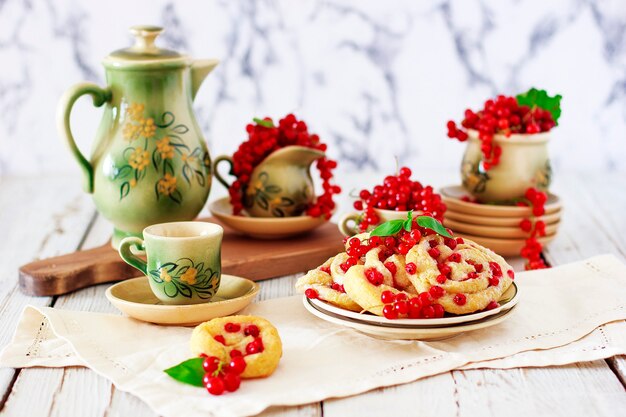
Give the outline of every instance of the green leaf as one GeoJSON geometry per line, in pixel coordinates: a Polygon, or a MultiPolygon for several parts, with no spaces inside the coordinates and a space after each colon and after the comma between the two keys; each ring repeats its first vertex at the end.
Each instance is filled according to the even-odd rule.
{"type": "Polygon", "coordinates": [[[199,387],[203,387],[203,377],[205,373],[203,367],[202,368],[203,358],[193,358],[186,360],[175,366],[164,370],[169,376],[181,382],[199,387]]]}
{"type": "Polygon", "coordinates": [[[439,221],[432,217],[426,216],[419,216],[417,219],[417,224],[420,226],[434,231],[440,235],[451,238],[452,237],[445,228],[439,221]]]}
{"type": "Polygon", "coordinates": [[[413,210],[410,210],[407,215],[407,219],[403,221],[403,228],[408,232],[412,231],[411,230],[413,218],[413,210]]]}
{"type": "Polygon", "coordinates": [[[530,107],[539,107],[550,112],[556,125],[558,125],[558,120],[561,114],[560,102],[563,96],[557,94],[551,98],[545,90],[539,90],[535,88],[532,88],[525,93],[517,95],[516,98],[519,105],[526,105],[530,107]]]}
{"type": "Polygon", "coordinates": [[[258,125],[268,128],[274,128],[275,126],[271,120],[266,120],[258,118],[253,118],[253,121],[258,125]]]}
{"type": "Polygon", "coordinates": [[[374,229],[370,232],[370,236],[390,236],[395,234],[402,230],[403,226],[405,220],[399,219],[392,220],[381,224],[374,229]]]}

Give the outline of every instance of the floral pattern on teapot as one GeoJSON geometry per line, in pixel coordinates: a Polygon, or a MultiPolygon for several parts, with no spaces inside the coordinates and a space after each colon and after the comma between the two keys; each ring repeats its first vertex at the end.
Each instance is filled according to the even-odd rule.
{"type": "Polygon", "coordinates": [[[122,129],[124,140],[128,141],[131,146],[127,147],[122,154],[126,163],[115,171],[112,180],[121,182],[119,194],[120,200],[124,199],[139,182],[146,176],[147,170],[152,169],[157,173],[161,175],[154,185],[155,197],[158,201],[162,197],[169,198],[179,204],[183,201],[183,197],[179,189],[179,178],[183,178],[186,183],[191,187],[195,181],[201,188],[205,186],[211,167],[210,156],[199,146],[192,150],[184,142],[181,137],[190,130],[185,124],[175,124],[176,116],[171,112],[164,112],[159,123],[155,122],[152,117],[144,117],[145,104],[139,103],[133,103],[126,107],[125,120],[122,129]],[[182,162],[180,172],[176,173],[172,162],[177,154],[182,162]]]}

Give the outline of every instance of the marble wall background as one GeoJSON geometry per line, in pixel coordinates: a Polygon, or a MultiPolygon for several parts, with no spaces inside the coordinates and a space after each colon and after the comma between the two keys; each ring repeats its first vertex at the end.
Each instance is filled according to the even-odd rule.
{"type": "MultiPolygon", "coordinates": [[[[195,100],[197,114],[213,155],[232,151],[245,136],[244,125],[254,116],[279,116],[295,111],[330,144],[330,153],[341,161],[343,170],[395,171],[395,156],[418,172],[442,166],[456,171],[464,146],[445,138],[445,122],[451,118],[459,119],[467,106],[478,107],[485,98],[501,93],[515,93],[536,85],[564,95],[562,124],[554,133],[550,148],[557,175],[574,169],[626,171],[626,4],[623,0],[502,0],[430,1],[284,0],[274,1],[252,0],[168,1],[162,0],[90,1],[68,0],[5,0],[0,4],[0,175],[38,175],[44,173],[79,173],[78,168],[57,136],[54,120],[57,100],[66,88],[81,80],[103,83],[104,73],[99,61],[110,51],[129,45],[128,26],[149,22],[167,27],[160,44],[201,57],[219,57],[223,63],[209,78],[195,100]]],[[[85,98],[78,105],[73,120],[75,135],[86,153],[100,115],[85,98]]]]}

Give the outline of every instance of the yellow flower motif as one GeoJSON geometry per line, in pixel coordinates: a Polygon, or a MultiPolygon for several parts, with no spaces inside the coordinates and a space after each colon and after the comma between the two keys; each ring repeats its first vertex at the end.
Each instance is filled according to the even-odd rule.
{"type": "Polygon", "coordinates": [[[177,178],[168,173],[167,173],[158,181],[157,188],[159,193],[165,195],[170,195],[176,190],[176,186],[177,178]]]}
{"type": "Polygon", "coordinates": [[[171,282],[172,279],[167,270],[163,269],[161,269],[160,274],[160,278],[165,282],[171,282]]]}
{"type": "Polygon", "coordinates": [[[140,127],[141,133],[145,138],[149,138],[153,137],[156,131],[156,126],[152,117],[147,119],[141,119],[139,123],[140,123],[140,127]]]}
{"type": "Polygon", "coordinates": [[[132,178],[134,179],[131,179],[129,183],[130,183],[130,187],[132,187],[136,186],[136,179],[132,178]]]}
{"type": "Polygon", "coordinates": [[[186,154],[182,155],[182,160],[186,162],[193,163],[196,159],[196,157],[189,155],[184,155],[186,154]]]}
{"type": "Polygon", "coordinates": [[[270,201],[270,204],[276,206],[281,204],[282,203],[282,199],[280,197],[276,197],[270,201]]]}
{"type": "Polygon", "coordinates": [[[197,272],[196,268],[190,267],[184,274],[180,276],[180,280],[187,283],[193,286],[196,282],[196,278],[197,272]]]}
{"type": "Polygon", "coordinates": [[[129,164],[134,168],[141,171],[149,164],[149,152],[140,147],[137,147],[130,156],[129,160],[129,164]]]}
{"type": "Polygon", "coordinates": [[[143,104],[137,103],[133,103],[127,107],[126,112],[127,116],[131,118],[133,120],[138,121],[142,118],[144,109],[145,108],[143,104]]]}
{"type": "Polygon", "coordinates": [[[254,195],[257,191],[259,191],[263,189],[263,183],[259,180],[258,179],[255,183],[248,187],[246,193],[250,195],[254,195]]]}
{"type": "Polygon", "coordinates": [[[139,136],[140,132],[140,126],[135,124],[129,123],[125,123],[123,126],[123,131],[122,131],[124,139],[125,139],[130,142],[134,140],[139,136]]]}
{"type": "Polygon", "coordinates": [[[162,159],[172,159],[174,156],[174,147],[170,145],[170,141],[169,137],[163,137],[163,138],[159,140],[158,139],[156,143],[157,145],[157,149],[161,155],[162,159]]]}

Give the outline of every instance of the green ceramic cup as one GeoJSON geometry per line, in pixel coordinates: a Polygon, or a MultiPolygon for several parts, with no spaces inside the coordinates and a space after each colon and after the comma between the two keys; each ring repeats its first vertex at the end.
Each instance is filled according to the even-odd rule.
{"type": "Polygon", "coordinates": [[[196,304],[208,302],[214,296],[220,284],[221,272],[221,246],[224,228],[214,223],[189,221],[157,224],[147,227],[143,231],[143,240],[136,237],[128,237],[122,240],[119,247],[119,254],[125,262],[139,270],[149,278],[150,286],[155,296],[165,304],[196,304]],[[134,253],[145,251],[147,262],[134,253]]]}

